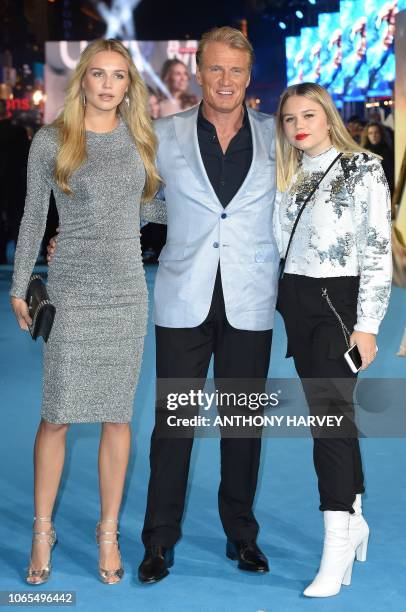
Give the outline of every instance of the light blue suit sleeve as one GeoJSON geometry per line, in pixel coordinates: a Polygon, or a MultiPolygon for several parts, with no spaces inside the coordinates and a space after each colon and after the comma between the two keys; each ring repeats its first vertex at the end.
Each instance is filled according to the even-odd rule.
{"type": "Polygon", "coordinates": [[[279,191],[276,191],[275,200],[273,219],[273,229],[275,238],[279,252],[280,256],[283,257],[285,249],[284,249],[282,229],[280,219],[280,207],[283,196],[283,193],[279,191]]]}

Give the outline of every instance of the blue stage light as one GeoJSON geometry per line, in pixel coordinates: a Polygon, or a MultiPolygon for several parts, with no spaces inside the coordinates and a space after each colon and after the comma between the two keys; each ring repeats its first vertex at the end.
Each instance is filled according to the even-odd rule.
{"type": "Polygon", "coordinates": [[[302,11],[298,10],[297,9],[296,14],[297,18],[299,19],[303,19],[304,15],[302,11]]]}
{"type": "Polygon", "coordinates": [[[310,4],[315,5],[316,4],[316,0],[308,0],[310,4]]]}
{"type": "Polygon", "coordinates": [[[287,26],[285,22],[281,21],[278,23],[279,27],[283,30],[286,30],[287,26]]]}

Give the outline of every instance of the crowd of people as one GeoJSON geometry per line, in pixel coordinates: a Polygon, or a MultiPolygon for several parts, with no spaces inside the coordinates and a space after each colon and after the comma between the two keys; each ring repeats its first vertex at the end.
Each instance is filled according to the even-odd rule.
{"type": "MultiPolygon", "coordinates": [[[[5,100],[0,100],[0,176],[3,187],[0,203],[0,264],[11,262],[24,207],[27,162],[30,139],[26,129],[13,121],[11,114],[7,112],[5,100]]],[[[169,97],[148,86],[148,110],[152,121],[185,110],[198,104],[199,100],[196,94],[190,91],[190,83],[191,77],[187,67],[181,59],[168,59],[163,64],[160,75],[169,92],[169,97]]],[[[346,122],[348,132],[357,144],[380,156],[385,175],[392,195],[394,190],[394,131],[383,123],[379,114],[375,111],[366,120],[356,115],[350,116],[346,122]]],[[[144,263],[156,264],[160,253],[166,241],[166,227],[160,224],[150,223],[143,226],[141,232],[141,244],[144,263]]],[[[58,220],[55,206],[52,202],[44,242],[45,244],[54,232],[58,220]]],[[[45,258],[44,248],[41,248],[40,258],[45,258]]],[[[251,99],[247,97],[247,106],[251,106],[251,99]]]]}

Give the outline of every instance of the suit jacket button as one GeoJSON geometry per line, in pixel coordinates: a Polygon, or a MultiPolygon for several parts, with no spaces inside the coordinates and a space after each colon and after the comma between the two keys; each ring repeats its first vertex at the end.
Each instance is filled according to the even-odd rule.
{"type": "Polygon", "coordinates": [[[222,213],[221,216],[222,220],[223,219],[227,218],[227,214],[226,213],[222,213]]]}
{"type": "Polygon", "coordinates": [[[214,242],[213,245],[214,248],[218,248],[219,247],[219,243],[218,242],[214,242]]]}

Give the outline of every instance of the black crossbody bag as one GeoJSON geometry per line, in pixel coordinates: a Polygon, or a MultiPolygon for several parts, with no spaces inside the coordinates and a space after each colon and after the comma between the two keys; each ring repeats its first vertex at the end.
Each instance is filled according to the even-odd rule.
{"type": "Polygon", "coordinates": [[[327,168],[323,175],[311,191],[309,195],[307,196],[300,209],[294,223],[284,258],[281,258],[279,266],[279,280],[283,279],[285,266],[290,248],[293,237],[298,223],[303,212],[306,206],[311,199],[314,194],[323,180],[338,160],[342,157],[343,153],[341,151],[327,168]]]}
{"type": "Polygon", "coordinates": [[[51,302],[45,285],[40,275],[32,275],[27,289],[26,299],[32,323],[29,327],[29,331],[33,340],[35,340],[41,335],[46,343],[51,331],[56,311],[55,307],[51,302]]]}

